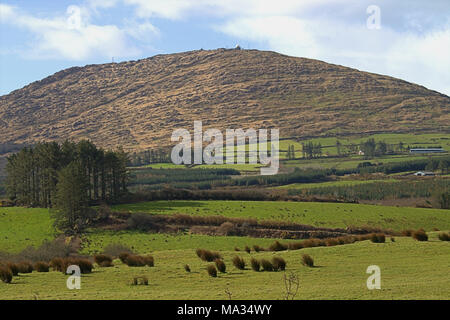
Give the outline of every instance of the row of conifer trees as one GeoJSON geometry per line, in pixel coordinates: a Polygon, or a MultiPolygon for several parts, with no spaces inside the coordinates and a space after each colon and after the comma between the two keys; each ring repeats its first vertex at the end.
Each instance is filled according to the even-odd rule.
{"type": "Polygon", "coordinates": [[[68,140],[62,143],[50,142],[40,143],[32,147],[26,147],[9,157],[6,169],[7,174],[6,187],[7,193],[11,199],[22,205],[45,207],[52,207],[56,202],[57,188],[63,189],[65,184],[78,182],[80,191],[88,201],[115,201],[127,190],[127,176],[126,165],[129,157],[123,150],[113,151],[106,151],[97,147],[89,141],[83,140],[77,143],[68,140]],[[62,174],[67,167],[71,168],[72,175],[62,174]]]}

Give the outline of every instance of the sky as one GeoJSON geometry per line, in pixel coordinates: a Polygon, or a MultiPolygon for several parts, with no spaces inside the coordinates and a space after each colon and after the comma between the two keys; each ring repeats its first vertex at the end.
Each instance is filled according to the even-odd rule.
{"type": "Polygon", "coordinates": [[[393,76],[450,95],[450,0],[193,0],[14,0],[0,0],[0,96],[69,67],[140,59],[155,55],[201,49],[232,48],[238,44],[245,49],[269,50],[293,56],[311,58],[355,68],[360,70],[393,76]]]}

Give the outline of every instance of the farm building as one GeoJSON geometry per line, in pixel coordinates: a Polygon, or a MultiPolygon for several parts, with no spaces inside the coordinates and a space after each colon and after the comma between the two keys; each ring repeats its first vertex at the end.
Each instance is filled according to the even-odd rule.
{"type": "Polygon", "coordinates": [[[443,149],[441,148],[413,148],[415,149],[410,149],[410,153],[415,154],[436,153],[443,153],[447,152],[443,149]]]}
{"type": "Polygon", "coordinates": [[[418,176],[432,176],[436,175],[432,172],[427,172],[425,172],[421,171],[417,172],[413,175],[418,176]]]}

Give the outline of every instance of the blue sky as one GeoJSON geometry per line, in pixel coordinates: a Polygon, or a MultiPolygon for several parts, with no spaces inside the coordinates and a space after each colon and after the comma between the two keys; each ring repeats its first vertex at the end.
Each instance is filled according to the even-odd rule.
{"type": "Polygon", "coordinates": [[[245,48],[271,50],[295,56],[312,58],[356,68],[362,70],[398,77],[450,95],[450,4],[448,0],[421,1],[417,0],[252,0],[71,0],[49,1],[0,0],[0,91],[2,95],[68,67],[107,62],[139,59],[157,54],[224,47],[232,47],[238,44],[245,48]],[[376,5],[379,11],[373,11],[372,5],[376,5]]]}

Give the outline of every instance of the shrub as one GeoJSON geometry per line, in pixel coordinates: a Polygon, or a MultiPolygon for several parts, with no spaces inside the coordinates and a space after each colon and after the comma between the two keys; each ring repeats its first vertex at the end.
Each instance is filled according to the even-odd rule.
{"type": "Polygon", "coordinates": [[[65,262],[63,258],[53,258],[50,262],[50,267],[55,271],[61,272],[65,273],[65,262]]]}
{"type": "Polygon", "coordinates": [[[121,244],[114,243],[106,246],[103,253],[112,257],[119,258],[121,254],[133,254],[133,250],[129,247],[125,245],[121,244]]]}
{"type": "Polygon", "coordinates": [[[94,255],[94,260],[98,265],[105,266],[111,266],[113,260],[111,256],[104,254],[97,254],[99,255],[94,255]]]}
{"type": "Polygon", "coordinates": [[[301,260],[302,260],[302,264],[309,267],[313,267],[314,266],[314,262],[313,258],[309,255],[307,254],[303,254],[301,260]]]}
{"type": "Polygon", "coordinates": [[[123,252],[119,254],[119,259],[120,259],[122,263],[126,263],[126,260],[131,254],[127,252],[123,252]]]}
{"type": "Polygon", "coordinates": [[[191,272],[190,266],[186,264],[184,266],[185,271],[187,272],[191,272]]]}
{"type": "Polygon", "coordinates": [[[220,254],[217,252],[213,252],[209,250],[201,249],[197,249],[196,252],[197,256],[202,260],[208,262],[212,262],[217,259],[221,259],[222,258],[220,254]]]}
{"type": "Polygon", "coordinates": [[[383,234],[371,234],[370,239],[373,243],[385,243],[385,235],[383,234]]]}
{"type": "Polygon", "coordinates": [[[289,250],[298,250],[303,248],[304,246],[303,242],[292,242],[288,243],[288,246],[289,250]]]}
{"type": "Polygon", "coordinates": [[[275,241],[269,248],[269,250],[274,251],[282,251],[287,250],[287,246],[286,246],[282,244],[278,241],[275,241]]]}
{"type": "Polygon", "coordinates": [[[222,273],[226,273],[226,266],[223,260],[219,259],[217,259],[216,258],[215,263],[217,270],[221,272],[222,273]]]}
{"type": "Polygon", "coordinates": [[[21,262],[17,265],[18,267],[19,273],[25,274],[34,272],[33,271],[33,267],[31,263],[27,262],[21,262]]]}
{"type": "Polygon", "coordinates": [[[12,279],[13,279],[13,275],[10,269],[4,266],[0,266],[0,280],[1,280],[5,283],[11,283],[12,279]]]}
{"type": "Polygon", "coordinates": [[[409,237],[413,235],[411,234],[415,231],[408,229],[406,230],[404,230],[400,233],[404,236],[405,236],[409,237]]]}
{"type": "Polygon", "coordinates": [[[261,266],[264,272],[265,271],[273,271],[273,266],[271,262],[265,259],[262,259],[260,262],[261,266]]]}
{"type": "Polygon", "coordinates": [[[68,266],[72,265],[76,265],[80,268],[80,272],[83,274],[91,273],[93,268],[93,266],[92,262],[87,259],[83,258],[69,258],[65,260],[65,267],[64,274],[68,266]]]}
{"type": "Polygon", "coordinates": [[[244,259],[238,256],[235,256],[232,261],[233,265],[238,269],[240,270],[244,270],[246,264],[244,259]]]}
{"type": "Polygon", "coordinates": [[[272,264],[275,271],[282,270],[280,271],[285,271],[286,266],[286,262],[283,258],[279,257],[273,257],[272,260],[272,264]]]}
{"type": "Polygon", "coordinates": [[[326,241],[318,239],[310,239],[303,241],[302,246],[303,244],[303,248],[309,248],[322,246],[326,246],[326,241]]]}
{"type": "Polygon", "coordinates": [[[213,277],[217,277],[217,270],[215,266],[213,265],[208,265],[207,267],[207,271],[210,276],[213,277]]]}
{"type": "Polygon", "coordinates": [[[236,232],[234,224],[230,222],[225,222],[221,224],[217,230],[217,234],[225,236],[234,235],[236,232]]]}
{"type": "Polygon", "coordinates": [[[150,267],[154,267],[154,257],[152,256],[143,256],[144,261],[146,265],[150,267]]]}
{"type": "Polygon", "coordinates": [[[245,246],[245,251],[250,254],[251,252],[251,250],[249,246],[245,246]]]}
{"type": "Polygon", "coordinates": [[[413,232],[412,237],[417,240],[420,241],[428,241],[428,237],[425,231],[423,230],[416,230],[418,231],[413,232]]]}
{"type": "Polygon", "coordinates": [[[253,248],[255,252],[265,251],[264,250],[264,249],[258,245],[254,245],[253,248]]]}
{"type": "Polygon", "coordinates": [[[450,241],[450,233],[440,233],[438,236],[438,238],[442,241],[450,241]]]}
{"type": "Polygon", "coordinates": [[[49,264],[46,262],[37,262],[36,264],[35,262],[34,269],[38,272],[49,272],[49,264]]]}
{"type": "Polygon", "coordinates": [[[128,255],[125,260],[125,262],[128,266],[133,267],[142,267],[146,265],[146,261],[145,260],[142,256],[136,255],[128,255]]]}
{"type": "Polygon", "coordinates": [[[111,262],[113,261],[106,260],[101,262],[100,262],[99,266],[102,267],[112,267],[115,265],[111,262]]]}
{"type": "Polygon", "coordinates": [[[56,257],[68,257],[70,253],[76,252],[72,245],[64,243],[66,242],[62,239],[56,239],[52,241],[44,241],[40,246],[36,248],[32,246],[26,248],[16,255],[16,259],[19,261],[28,261],[32,262],[47,261],[47,262],[56,257]]]}
{"type": "Polygon", "coordinates": [[[9,262],[10,263],[7,263],[6,267],[9,268],[12,273],[13,276],[17,276],[19,272],[19,268],[18,268],[17,264],[9,262]]]}
{"type": "Polygon", "coordinates": [[[257,271],[255,272],[259,272],[260,270],[260,266],[261,268],[260,262],[256,259],[255,258],[251,258],[250,262],[252,270],[257,271]]]}
{"type": "Polygon", "coordinates": [[[335,246],[339,244],[339,242],[334,238],[330,238],[325,240],[327,246],[335,246]]]}

